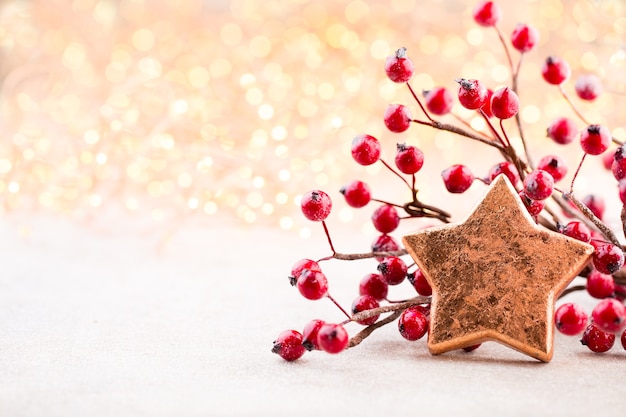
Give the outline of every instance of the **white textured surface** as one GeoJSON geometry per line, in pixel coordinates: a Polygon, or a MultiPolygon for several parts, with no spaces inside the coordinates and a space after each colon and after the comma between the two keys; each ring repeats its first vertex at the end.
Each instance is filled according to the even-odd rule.
{"type": "MultiPolygon", "coordinates": [[[[273,338],[284,328],[300,329],[309,318],[341,319],[327,302],[315,303],[300,299],[285,279],[292,262],[302,257],[325,255],[323,238],[305,242],[290,234],[266,229],[238,230],[183,227],[158,252],[159,233],[139,233],[132,229],[102,232],[59,219],[38,218],[5,218],[0,224],[0,248],[4,265],[0,280],[0,416],[157,416],[316,415],[494,415],[623,416],[626,403],[624,377],[626,354],[618,344],[606,355],[589,354],[574,338],[557,337],[554,360],[544,365],[496,344],[486,344],[472,354],[456,353],[433,357],[427,353],[424,342],[403,342],[393,325],[383,328],[357,348],[335,356],[315,352],[294,363],[286,363],[269,352],[273,338]],[[18,231],[26,224],[30,231],[25,238],[18,231]]],[[[373,264],[329,263],[332,290],[343,303],[349,306],[362,272],[373,264]]]]}

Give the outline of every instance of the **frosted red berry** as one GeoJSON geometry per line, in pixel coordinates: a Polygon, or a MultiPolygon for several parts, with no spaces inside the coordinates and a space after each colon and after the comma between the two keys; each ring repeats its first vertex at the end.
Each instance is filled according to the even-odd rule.
{"type": "Polygon", "coordinates": [[[332,208],[332,202],[329,196],[324,191],[318,190],[314,190],[306,193],[301,200],[301,208],[302,212],[306,218],[312,221],[322,221],[326,219],[330,213],[332,208]]]}
{"type": "MultiPolygon", "coordinates": [[[[351,309],[352,314],[357,314],[364,311],[374,309],[380,307],[378,301],[373,297],[369,295],[361,295],[353,301],[351,309]]],[[[375,323],[378,319],[380,315],[378,314],[368,318],[356,322],[363,325],[370,325],[375,323]]]]}
{"type": "Polygon", "coordinates": [[[612,138],[608,128],[602,125],[591,125],[581,131],[580,143],[584,152],[591,155],[598,155],[607,150],[611,142],[612,138]]]}
{"type": "Polygon", "coordinates": [[[500,19],[502,14],[501,10],[497,4],[492,1],[483,1],[476,5],[473,11],[473,17],[476,23],[482,26],[486,27],[495,26],[500,19]]]}
{"type": "Polygon", "coordinates": [[[306,351],[305,347],[302,344],[302,335],[298,332],[294,330],[288,330],[281,332],[273,343],[272,352],[280,356],[287,361],[294,361],[303,356],[306,351]]]}
{"type": "Polygon", "coordinates": [[[388,285],[397,285],[404,281],[407,275],[407,266],[403,259],[393,256],[383,259],[379,264],[377,268],[382,277],[388,285]]]}
{"type": "Polygon", "coordinates": [[[338,324],[332,324],[326,323],[319,329],[318,336],[318,344],[321,350],[323,350],[328,353],[335,354],[339,353],[347,347],[349,342],[349,335],[342,325],[338,324]]]}
{"type": "Polygon", "coordinates": [[[592,241],[595,249],[593,254],[592,261],[595,268],[599,271],[605,274],[613,274],[620,270],[624,263],[624,255],[622,250],[618,247],[612,244],[603,242],[599,243],[592,241]]]}
{"type": "Polygon", "coordinates": [[[304,270],[298,278],[296,285],[301,295],[310,300],[316,300],[320,299],[326,295],[328,291],[328,282],[326,277],[321,271],[304,270]]]}
{"type": "MultiPolygon", "coordinates": [[[[382,234],[375,239],[372,243],[371,248],[372,252],[391,252],[399,250],[399,245],[397,241],[391,236],[387,234],[382,234]]],[[[383,256],[377,256],[376,259],[378,262],[382,262],[386,258],[383,256]]]]}
{"type": "Polygon", "coordinates": [[[615,333],[621,332],[626,326],[626,308],[622,302],[616,299],[610,298],[601,300],[592,311],[592,316],[594,324],[600,329],[606,332],[615,333]]]}
{"type": "Polygon", "coordinates": [[[374,226],[379,232],[384,233],[389,233],[395,230],[398,226],[400,222],[400,218],[397,209],[393,206],[388,204],[384,204],[378,208],[374,211],[371,217],[372,222],[374,226]]]}
{"type": "Polygon", "coordinates": [[[309,270],[321,272],[321,268],[317,262],[309,259],[302,259],[296,262],[295,262],[291,269],[291,272],[289,276],[290,285],[295,286],[299,277],[304,270],[309,270]]]}
{"type": "Polygon", "coordinates": [[[309,351],[316,350],[320,350],[318,342],[318,333],[321,328],[325,323],[325,321],[318,319],[313,319],[307,323],[304,327],[302,334],[302,345],[309,351]]]}
{"type": "Polygon", "coordinates": [[[612,157],[611,171],[614,177],[619,181],[626,177],[626,149],[624,145],[618,147],[614,153],[612,157]]]}
{"type": "Polygon", "coordinates": [[[394,55],[387,57],[385,63],[385,71],[390,80],[397,83],[405,83],[411,79],[414,71],[414,63],[408,58],[406,53],[407,49],[403,47],[397,50],[394,55]]]}
{"type": "Polygon", "coordinates": [[[386,281],[380,274],[374,273],[369,273],[362,278],[359,284],[359,295],[367,295],[371,296],[377,300],[382,300],[386,299],[388,292],[388,285],[386,281]]]}
{"type": "Polygon", "coordinates": [[[424,161],[424,153],[418,148],[414,146],[403,144],[405,143],[397,143],[397,150],[395,158],[395,165],[402,173],[410,175],[417,173],[422,168],[424,161]]]}
{"type": "Polygon", "coordinates": [[[507,161],[498,163],[491,168],[488,175],[488,182],[491,183],[498,175],[502,174],[506,175],[510,182],[515,187],[519,181],[519,175],[515,166],[510,162],[507,161]]]}
{"type": "Polygon", "coordinates": [[[491,98],[491,111],[496,118],[503,119],[509,119],[519,112],[519,99],[516,93],[508,87],[504,87],[495,91],[491,98]]]}
{"type": "Polygon", "coordinates": [[[542,170],[536,169],[526,176],[524,180],[524,190],[526,195],[533,200],[544,200],[551,196],[554,186],[554,178],[547,172],[542,170]]]}
{"type": "Polygon", "coordinates": [[[606,207],[605,201],[602,197],[595,195],[591,194],[586,196],[580,201],[591,210],[595,216],[602,220],[606,207]]]}
{"type": "Polygon", "coordinates": [[[413,341],[421,339],[428,331],[428,320],[424,314],[420,310],[413,308],[407,308],[401,315],[398,322],[398,328],[400,333],[406,340],[413,341]]]}
{"type": "Polygon", "coordinates": [[[575,140],[579,135],[579,131],[577,126],[575,122],[568,118],[562,117],[554,120],[550,125],[547,130],[547,135],[554,141],[559,144],[564,145],[568,144],[575,140]]]}
{"type": "Polygon", "coordinates": [[[614,344],[615,340],[615,336],[614,334],[603,331],[596,326],[591,322],[585,330],[582,336],[581,340],[581,344],[585,345],[592,351],[596,353],[601,353],[606,352],[611,349],[614,344]]]}
{"type": "Polygon", "coordinates": [[[590,229],[583,223],[579,221],[571,221],[560,230],[563,234],[574,239],[587,243],[591,240],[592,235],[590,229]]]}
{"type": "Polygon", "coordinates": [[[487,102],[488,96],[488,91],[484,84],[478,80],[472,79],[465,79],[461,78],[456,80],[460,86],[458,92],[458,99],[462,106],[468,109],[473,110],[481,108],[487,102]]]}
{"type": "Polygon", "coordinates": [[[555,85],[559,85],[569,78],[571,71],[568,63],[564,60],[558,57],[550,56],[545,61],[542,68],[542,75],[545,81],[551,84],[555,85]]]}
{"type": "Polygon", "coordinates": [[[585,330],[588,322],[588,315],[580,305],[573,303],[566,303],[557,308],[554,318],[557,330],[563,334],[571,336],[579,334],[585,330]]]}
{"type": "Polygon", "coordinates": [[[475,177],[467,166],[457,164],[446,169],[441,173],[446,189],[451,193],[462,193],[469,189],[475,177]]]}
{"type": "Polygon", "coordinates": [[[553,178],[554,182],[558,182],[564,178],[568,171],[566,163],[564,159],[556,155],[547,155],[541,159],[537,165],[537,169],[539,169],[548,172],[553,178]]]}
{"type": "Polygon", "coordinates": [[[534,200],[529,197],[523,189],[519,193],[520,198],[524,204],[528,211],[531,216],[538,216],[545,206],[545,200],[534,200]]]}
{"type": "Polygon", "coordinates": [[[416,271],[407,275],[407,278],[413,286],[418,294],[422,296],[428,296],[432,295],[432,289],[430,285],[426,279],[423,273],[419,268],[416,271]]]}
{"type": "Polygon", "coordinates": [[[405,131],[410,127],[410,123],[412,118],[409,108],[401,104],[390,104],[387,108],[384,114],[384,123],[387,128],[392,132],[397,133],[401,133],[405,131]]]}
{"type": "Polygon", "coordinates": [[[601,94],[602,90],[602,85],[600,79],[596,75],[590,74],[585,74],[580,76],[579,76],[575,83],[575,90],[579,98],[590,101],[594,100],[601,94]]]}
{"type": "Polygon", "coordinates": [[[529,25],[525,24],[518,24],[512,33],[511,38],[511,42],[515,49],[523,53],[527,52],[534,48],[537,43],[539,39],[539,32],[533,27],[529,25]]]}
{"type": "Polygon", "coordinates": [[[428,111],[436,115],[442,116],[450,112],[453,106],[454,102],[453,96],[446,88],[442,87],[436,87],[431,90],[424,92],[425,100],[425,104],[428,111]]]}
{"type": "Polygon", "coordinates": [[[351,147],[351,152],[355,161],[361,165],[367,166],[376,162],[380,159],[381,147],[380,142],[375,137],[365,134],[358,135],[353,139],[351,147]]]}
{"type": "Polygon", "coordinates": [[[369,186],[364,182],[359,180],[355,180],[340,189],[340,193],[344,196],[347,204],[352,207],[356,208],[360,208],[365,206],[369,203],[371,199],[371,195],[369,186]]]}
{"type": "Polygon", "coordinates": [[[598,299],[602,299],[613,296],[615,289],[615,284],[613,276],[608,274],[604,274],[596,270],[592,270],[589,274],[587,278],[586,288],[588,293],[593,297],[598,299]]]}

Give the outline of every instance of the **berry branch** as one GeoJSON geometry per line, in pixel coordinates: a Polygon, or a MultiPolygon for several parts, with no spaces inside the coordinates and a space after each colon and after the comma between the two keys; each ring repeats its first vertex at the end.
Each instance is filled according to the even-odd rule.
{"type": "MultiPolygon", "coordinates": [[[[577,117],[588,126],[580,130],[573,121],[564,117],[557,118],[547,128],[547,136],[559,145],[567,145],[578,139],[583,153],[567,192],[555,185],[567,175],[567,163],[557,155],[545,155],[535,166],[531,161],[531,149],[524,137],[522,121],[519,114],[518,79],[525,56],[535,48],[539,37],[538,30],[527,24],[517,24],[510,37],[511,45],[521,54],[515,67],[506,39],[498,25],[502,12],[494,1],[482,1],[473,10],[474,21],[481,26],[494,28],[504,49],[511,74],[511,86],[491,91],[480,80],[459,78],[456,100],[464,108],[475,111],[484,119],[489,132],[480,131],[451,111],[456,98],[447,88],[439,86],[423,92],[423,99],[418,96],[410,83],[415,67],[404,46],[385,60],[384,69],[389,79],[398,84],[405,84],[426,119],[412,118],[409,108],[401,104],[389,105],[382,119],[390,133],[403,133],[412,126],[444,131],[497,150],[503,159],[492,166],[485,176],[477,176],[465,165],[453,165],[441,172],[444,187],[449,193],[462,194],[475,183],[489,184],[499,175],[506,175],[517,191],[523,204],[537,223],[549,230],[592,245],[594,249],[592,263],[579,275],[587,280],[584,285],[572,285],[560,294],[559,301],[573,292],[585,291],[592,297],[600,300],[589,316],[581,306],[565,302],[555,311],[554,324],[560,332],[569,335],[582,335],[581,343],[597,353],[611,349],[618,333],[626,350],[626,271],[624,267],[624,248],[615,234],[603,221],[604,203],[599,196],[575,197],[574,188],[584,160],[606,153],[612,141],[620,146],[613,154],[610,170],[617,181],[620,200],[626,205],[626,147],[612,135],[606,126],[590,124],[566,92],[564,86],[571,74],[570,66],[560,57],[550,56],[542,63],[541,74],[546,83],[556,86],[577,117]],[[520,155],[512,145],[503,121],[514,117],[524,151],[520,155]],[[496,130],[494,118],[498,120],[500,131],[496,130]],[[444,121],[447,116],[455,120],[450,123],[444,121]]],[[[432,289],[422,271],[413,263],[408,265],[403,258],[408,255],[392,235],[401,223],[413,218],[433,218],[444,224],[451,222],[451,215],[446,210],[419,200],[416,177],[424,164],[424,154],[417,146],[398,142],[393,164],[381,159],[381,142],[371,135],[361,134],[352,139],[351,156],[358,165],[369,166],[379,161],[409,188],[410,196],[400,201],[385,201],[373,198],[368,184],[359,180],[353,181],[339,190],[348,206],[358,209],[377,202],[370,219],[378,234],[367,253],[337,253],[325,220],[331,214],[332,200],[324,191],[314,190],[304,194],[300,203],[303,216],[314,222],[321,222],[332,254],[315,261],[303,258],[292,265],[289,281],[308,300],[330,299],[346,318],[336,323],[315,319],[306,324],[302,333],[292,330],[281,333],[275,341],[271,351],[290,361],[298,359],[308,350],[321,350],[334,354],[357,345],[381,327],[397,321],[399,334],[406,340],[413,341],[423,338],[428,332],[432,289]],[[347,261],[374,259],[377,263],[376,271],[364,275],[358,284],[358,294],[349,310],[344,309],[329,293],[328,279],[319,264],[333,259],[347,261]],[[389,289],[407,281],[418,296],[401,297],[407,301],[390,302],[389,289]],[[366,326],[350,338],[345,327],[356,325],[366,326]]],[[[581,100],[593,101],[601,91],[597,77],[586,74],[576,80],[575,91],[581,100]]],[[[626,209],[621,210],[622,231],[626,236],[626,209]]]]}

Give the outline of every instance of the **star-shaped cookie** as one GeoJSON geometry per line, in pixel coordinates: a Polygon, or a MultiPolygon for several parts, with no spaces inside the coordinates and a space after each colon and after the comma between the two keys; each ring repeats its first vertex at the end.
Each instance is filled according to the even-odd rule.
{"type": "Polygon", "coordinates": [[[403,241],[406,248],[424,274],[433,289],[428,347],[431,354],[438,354],[488,341],[496,341],[544,362],[550,361],[553,355],[554,326],[553,322],[554,304],[558,296],[585,266],[593,252],[592,246],[538,226],[529,214],[506,176],[500,175],[492,183],[484,199],[463,223],[425,229],[404,237],[403,241]]]}

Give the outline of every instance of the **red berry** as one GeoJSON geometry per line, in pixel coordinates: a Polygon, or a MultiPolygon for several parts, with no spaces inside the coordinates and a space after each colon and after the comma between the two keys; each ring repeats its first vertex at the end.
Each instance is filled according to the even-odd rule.
{"type": "Polygon", "coordinates": [[[397,167],[402,173],[411,175],[417,173],[422,168],[424,161],[424,155],[421,150],[414,146],[407,145],[403,143],[397,143],[397,152],[395,158],[395,163],[397,167]]]}
{"type": "Polygon", "coordinates": [[[466,352],[471,352],[477,349],[481,346],[480,342],[479,344],[468,346],[461,349],[466,352]]]}
{"type": "Polygon", "coordinates": [[[359,180],[355,180],[340,189],[340,193],[343,194],[348,205],[352,207],[357,208],[363,207],[368,204],[371,198],[369,186],[364,182],[359,180]]]}
{"type": "Polygon", "coordinates": [[[428,110],[432,113],[436,115],[444,115],[450,112],[453,106],[453,96],[446,88],[442,87],[436,87],[431,90],[424,92],[425,100],[425,104],[428,110]]]}
{"type": "Polygon", "coordinates": [[[474,8],[473,13],[473,18],[479,25],[487,27],[491,26],[495,26],[498,22],[501,16],[501,11],[497,4],[492,1],[482,1],[474,8]]]}
{"type": "Polygon", "coordinates": [[[506,175],[509,180],[514,187],[516,186],[520,178],[516,168],[511,162],[506,161],[497,164],[493,166],[489,172],[488,178],[490,184],[498,175],[502,174],[506,175]]]}
{"type": "MultiPolygon", "coordinates": [[[[372,243],[371,248],[372,252],[391,252],[399,250],[399,246],[395,239],[391,236],[386,234],[382,234],[375,239],[372,243]]],[[[382,256],[377,256],[376,259],[378,262],[382,262],[386,258],[382,256]]]]}
{"type": "Polygon", "coordinates": [[[491,98],[491,110],[494,116],[500,119],[509,119],[519,112],[519,99],[516,93],[508,87],[504,87],[495,91],[491,98]]]}
{"type": "MultiPolygon", "coordinates": [[[[356,314],[360,312],[377,308],[380,306],[377,300],[373,297],[369,295],[361,295],[355,299],[352,304],[352,314],[356,314]]],[[[378,319],[380,315],[379,314],[363,320],[357,321],[359,324],[366,325],[370,325],[375,323],[378,319]]]]}
{"type": "Polygon", "coordinates": [[[613,274],[620,270],[624,263],[624,255],[622,249],[610,243],[598,243],[591,241],[595,248],[592,259],[594,267],[599,271],[606,274],[613,274]]]}
{"type": "Polygon", "coordinates": [[[602,91],[602,87],[600,79],[596,75],[590,74],[586,74],[580,76],[575,83],[575,89],[578,96],[582,99],[591,101],[595,99],[600,95],[602,91]]]}
{"type": "Polygon", "coordinates": [[[511,41],[514,48],[523,53],[531,50],[537,43],[539,39],[539,33],[534,27],[524,24],[518,24],[512,33],[511,37],[511,41]]]}
{"type": "Polygon", "coordinates": [[[273,343],[272,352],[277,354],[287,361],[294,361],[303,356],[306,351],[305,347],[302,344],[302,335],[298,332],[294,330],[288,330],[281,332],[273,343]]]}
{"type": "Polygon", "coordinates": [[[488,95],[488,91],[484,84],[478,80],[462,79],[456,79],[460,86],[458,93],[459,102],[467,109],[473,110],[481,108],[487,101],[488,95]]]}
{"type": "Polygon", "coordinates": [[[381,146],[378,139],[370,135],[364,134],[362,135],[358,135],[352,140],[351,151],[352,155],[355,161],[361,165],[367,166],[373,164],[380,159],[381,146]]]}
{"type": "Polygon", "coordinates": [[[615,335],[611,333],[604,332],[592,323],[585,329],[581,340],[581,344],[585,345],[592,351],[596,353],[602,353],[607,351],[611,349],[614,344],[615,340],[615,335]]]}
{"type": "Polygon", "coordinates": [[[320,299],[326,295],[328,291],[328,284],[326,276],[321,271],[304,270],[297,280],[297,287],[302,296],[310,300],[316,300],[320,299]]]}
{"type": "Polygon", "coordinates": [[[524,204],[528,211],[531,216],[538,216],[545,206],[545,201],[541,200],[534,200],[529,197],[523,189],[519,193],[520,198],[524,204]]]}
{"type": "Polygon", "coordinates": [[[586,288],[588,293],[595,298],[602,299],[613,296],[615,289],[615,284],[613,276],[608,274],[604,274],[596,270],[592,270],[589,274],[587,278],[586,288]]]}
{"type": "Polygon", "coordinates": [[[588,316],[582,307],[574,303],[567,303],[560,306],[555,313],[555,323],[557,330],[566,335],[571,336],[581,333],[587,325],[588,320],[588,316]]]}
{"type": "Polygon", "coordinates": [[[623,347],[626,351],[626,330],[622,333],[620,341],[623,347]]]}
{"type": "Polygon", "coordinates": [[[487,89],[487,99],[485,103],[481,108],[481,109],[485,114],[486,116],[490,118],[494,116],[492,111],[491,108],[491,99],[493,95],[493,91],[491,89],[487,89]]]}
{"type": "Polygon", "coordinates": [[[591,155],[598,155],[607,150],[611,142],[612,138],[608,128],[601,125],[591,125],[581,131],[580,142],[581,146],[584,152],[591,155]]]}
{"type": "Polygon", "coordinates": [[[417,293],[422,296],[428,296],[432,295],[432,289],[430,285],[426,279],[423,273],[419,268],[413,273],[407,275],[408,279],[414,287],[417,293]]]}
{"type": "Polygon", "coordinates": [[[591,195],[587,195],[580,201],[585,205],[592,211],[594,215],[600,219],[602,219],[606,206],[603,198],[599,196],[591,195]]]}
{"type": "Polygon", "coordinates": [[[306,218],[312,221],[324,221],[328,216],[332,208],[332,202],[329,196],[324,191],[318,190],[308,191],[302,198],[301,203],[301,208],[302,212],[306,218]]]}
{"type": "Polygon", "coordinates": [[[348,334],[342,325],[338,324],[330,324],[326,323],[319,329],[318,336],[318,344],[321,350],[333,354],[339,353],[347,347],[349,342],[349,338],[348,334]]]}
{"type": "Polygon", "coordinates": [[[579,221],[571,221],[565,226],[561,229],[561,233],[565,234],[567,236],[572,238],[586,243],[590,242],[591,238],[591,232],[587,226],[583,223],[579,221]]]}
{"type": "Polygon", "coordinates": [[[308,270],[316,271],[321,272],[321,268],[317,262],[309,259],[301,259],[295,263],[292,267],[289,279],[291,285],[295,286],[299,277],[303,271],[308,270]]]}
{"type": "Polygon", "coordinates": [[[622,331],[626,326],[626,308],[622,302],[612,298],[607,298],[599,302],[593,310],[592,317],[595,325],[601,330],[612,333],[617,333],[622,331]]]}
{"type": "Polygon", "coordinates": [[[442,176],[446,189],[451,193],[462,193],[469,189],[474,179],[474,176],[470,170],[465,165],[453,165],[442,172],[442,176]]]}
{"type": "Polygon", "coordinates": [[[367,295],[371,296],[377,300],[381,300],[386,299],[388,292],[388,285],[386,281],[380,274],[374,273],[369,273],[362,278],[359,285],[359,295],[367,295]]]}
{"type": "Polygon", "coordinates": [[[377,268],[380,273],[382,277],[388,285],[398,285],[406,278],[407,274],[407,267],[405,262],[401,258],[392,256],[384,259],[379,264],[377,268]]]}
{"type": "Polygon", "coordinates": [[[315,319],[308,322],[304,327],[302,335],[303,339],[302,344],[308,351],[316,350],[320,350],[318,342],[318,333],[320,329],[325,323],[323,320],[315,319]]]}
{"type": "Polygon", "coordinates": [[[625,145],[621,145],[623,146],[618,147],[614,153],[612,157],[611,170],[615,178],[619,181],[626,177],[626,149],[625,145]]]}
{"type": "Polygon", "coordinates": [[[371,219],[375,228],[382,233],[387,233],[391,232],[397,228],[399,224],[400,220],[397,210],[393,205],[385,204],[376,209],[372,215],[371,219]]]}
{"type": "Polygon", "coordinates": [[[398,323],[398,328],[401,336],[410,341],[416,341],[423,337],[428,332],[428,320],[422,312],[414,308],[407,308],[400,317],[398,323]]]}
{"type": "Polygon", "coordinates": [[[563,179],[567,173],[568,170],[565,161],[561,157],[554,155],[548,155],[541,159],[536,168],[545,171],[552,175],[554,182],[557,182],[563,179]]]}
{"type": "Polygon", "coordinates": [[[578,136],[578,129],[575,122],[568,118],[562,117],[554,120],[550,125],[547,130],[547,135],[553,140],[557,143],[563,145],[568,144],[575,140],[578,136]]]}
{"type": "Polygon", "coordinates": [[[602,163],[605,169],[610,170],[612,170],[612,165],[614,161],[614,156],[615,152],[611,151],[609,152],[605,152],[602,156],[602,163]]]}
{"type": "Polygon", "coordinates": [[[403,47],[397,50],[394,55],[387,57],[385,64],[385,71],[390,80],[397,83],[404,83],[410,80],[414,71],[414,64],[406,55],[407,48],[403,47]]]}
{"type": "Polygon", "coordinates": [[[560,84],[570,77],[571,71],[568,63],[564,60],[557,57],[551,56],[546,59],[542,68],[542,73],[544,80],[551,84],[556,85],[560,84]]]}
{"type": "Polygon", "coordinates": [[[401,104],[390,104],[387,108],[384,114],[384,123],[387,128],[392,132],[396,133],[400,133],[405,131],[409,128],[412,117],[411,113],[408,107],[401,104]]]}
{"type": "Polygon", "coordinates": [[[537,169],[527,175],[524,181],[524,190],[526,195],[533,200],[544,200],[551,196],[554,186],[554,179],[548,172],[537,169]]]}

